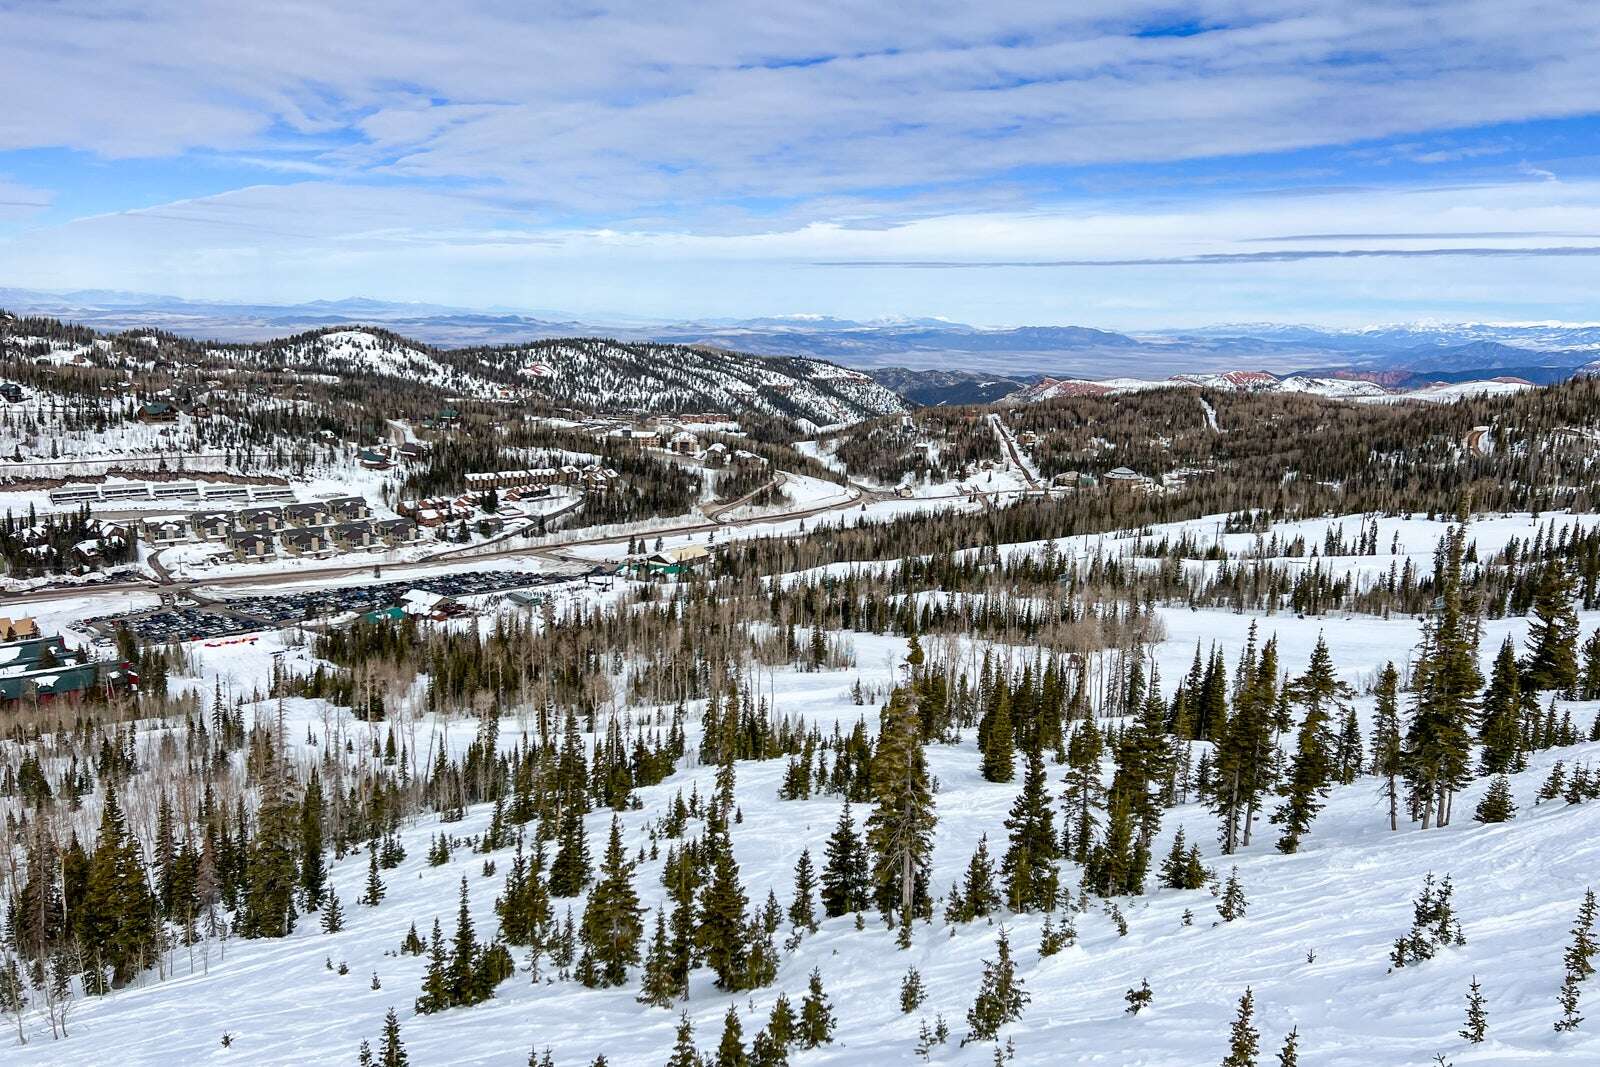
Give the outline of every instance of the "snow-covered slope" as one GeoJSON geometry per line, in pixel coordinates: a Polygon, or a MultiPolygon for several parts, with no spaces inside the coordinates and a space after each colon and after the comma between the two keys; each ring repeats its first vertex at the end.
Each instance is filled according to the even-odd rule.
{"type": "Polygon", "coordinates": [[[1201,388],[1232,392],[1275,393],[1297,393],[1343,400],[1387,397],[1393,394],[1375,383],[1341,378],[1296,375],[1282,378],[1263,371],[1231,371],[1213,374],[1178,374],[1165,379],[1115,378],[1102,380],[1045,378],[1002,399],[999,404],[1020,405],[1069,396],[1102,395],[1168,388],[1201,388]]]}

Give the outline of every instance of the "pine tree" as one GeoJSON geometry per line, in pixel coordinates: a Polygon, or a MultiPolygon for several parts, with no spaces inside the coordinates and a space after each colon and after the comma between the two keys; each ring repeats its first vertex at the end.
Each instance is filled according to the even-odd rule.
{"type": "Polygon", "coordinates": [[[673,972],[673,961],[667,936],[664,912],[659,908],[656,913],[656,924],[655,931],[645,956],[641,989],[636,999],[641,1003],[659,1007],[669,1007],[679,993],[679,987],[673,972]]]}
{"type": "Polygon", "coordinates": [[[997,689],[993,711],[987,718],[987,727],[982,731],[981,742],[982,755],[981,772],[984,780],[1000,783],[1012,781],[1014,774],[1014,754],[1015,748],[1014,729],[1010,713],[1010,697],[1007,687],[1000,685],[997,689]]]}
{"type": "Polygon", "coordinates": [[[749,1067],[749,1061],[743,1044],[742,1027],[736,1007],[730,1004],[724,1018],[724,1026],[713,1063],[715,1067],[749,1067]]]}
{"type": "Polygon", "coordinates": [[[592,953],[599,969],[599,987],[613,987],[625,984],[629,966],[639,961],[641,939],[643,935],[642,909],[632,883],[632,868],[622,844],[620,820],[614,815],[599,880],[591,891],[583,914],[580,935],[584,944],[592,953]]]}
{"type": "Polygon", "coordinates": [[[1398,700],[1398,672],[1393,663],[1389,661],[1381,672],[1375,690],[1375,712],[1372,743],[1373,773],[1384,780],[1383,794],[1387,802],[1391,831],[1397,831],[1400,792],[1399,781],[1404,769],[1402,740],[1399,725],[1398,700]]]}
{"type": "Polygon", "coordinates": [[[962,1042],[963,1046],[969,1043],[994,1040],[1001,1027],[1020,1018],[1023,1010],[1030,999],[1012,959],[1007,931],[1002,926],[998,932],[995,961],[985,960],[979,990],[974,1003],[967,1013],[968,1033],[962,1042]]]}
{"type": "Polygon", "coordinates": [[[1578,621],[1574,607],[1573,575],[1566,559],[1557,557],[1550,560],[1543,568],[1530,612],[1525,663],[1521,686],[1529,692],[1546,691],[1570,692],[1576,688],[1578,677],[1577,653],[1578,621]]]}
{"type": "Polygon", "coordinates": [[[1413,678],[1414,708],[1404,743],[1403,764],[1413,807],[1420,814],[1423,828],[1448,825],[1454,793],[1469,780],[1471,741],[1469,727],[1476,720],[1478,696],[1483,684],[1477,661],[1477,622],[1469,617],[1462,595],[1462,563],[1465,539],[1464,516],[1444,537],[1440,578],[1442,609],[1424,633],[1413,678]]]}
{"type": "Polygon", "coordinates": [[[278,728],[270,752],[270,763],[262,778],[256,832],[248,851],[246,863],[247,876],[241,928],[246,937],[282,937],[293,931],[296,916],[293,901],[300,877],[295,860],[302,840],[301,810],[293,795],[283,737],[282,708],[280,702],[278,728]]]}
{"type": "Polygon", "coordinates": [[[1565,951],[1563,958],[1565,977],[1558,1000],[1563,1010],[1563,1017],[1554,1024],[1558,1032],[1575,1030],[1583,1020],[1578,1011],[1581,984],[1595,973],[1595,967],[1592,961],[1598,949],[1594,937],[1594,929],[1597,912],[1596,897],[1593,889],[1588,889],[1579,910],[1576,923],[1572,931],[1573,941],[1565,951]]]}
{"type": "Polygon", "coordinates": [[[89,858],[79,934],[91,957],[93,975],[86,973],[85,984],[90,993],[104,992],[102,968],[111,968],[110,987],[119,989],[133,979],[148,960],[153,959],[159,942],[158,903],[150,889],[139,845],[127,829],[115,789],[108,785],[95,849],[89,858]]]}
{"type": "Polygon", "coordinates": [[[1284,1043],[1277,1055],[1278,1067],[1298,1067],[1298,1027],[1294,1026],[1286,1036],[1284,1043]]]}
{"type": "Polygon", "coordinates": [[[780,992],[769,1016],[766,1031],[777,1043],[786,1048],[797,1040],[797,1029],[799,1022],[787,995],[780,992]]]}
{"type": "Polygon", "coordinates": [[[826,846],[821,895],[826,916],[836,917],[863,910],[868,903],[871,883],[864,848],[854,827],[848,799],[841,813],[839,821],[826,846]]]}
{"type": "Polygon", "coordinates": [[[920,732],[920,719],[903,688],[895,689],[883,713],[880,733],[872,763],[872,780],[876,806],[867,822],[867,843],[874,856],[873,876],[878,892],[879,907],[886,915],[897,908],[901,924],[908,928],[920,902],[927,897],[926,878],[932,852],[932,836],[936,818],[920,732]]]}
{"type": "Polygon", "coordinates": [[[1478,738],[1482,745],[1479,768],[1483,774],[1504,774],[1514,768],[1522,741],[1519,719],[1522,706],[1520,669],[1510,636],[1503,642],[1493,665],[1489,683],[1483,696],[1478,738]]]}
{"type": "Polygon", "coordinates": [[[324,894],[325,900],[321,918],[321,927],[324,933],[331,934],[336,933],[343,929],[344,917],[341,903],[333,887],[328,885],[324,894]]]}
{"type": "Polygon", "coordinates": [[[364,892],[357,902],[363,905],[375,907],[380,903],[386,892],[385,887],[379,875],[377,849],[376,842],[372,840],[369,844],[369,867],[364,892]]]}
{"type": "Polygon", "coordinates": [[[315,910],[323,896],[327,873],[323,852],[323,795],[318,770],[313,765],[302,800],[300,818],[300,887],[308,910],[315,910]]]}
{"type": "Polygon", "coordinates": [[[590,859],[584,829],[583,814],[578,805],[569,803],[563,811],[560,820],[559,844],[552,865],[548,884],[550,895],[560,898],[577,896],[590,881],[590,859]]]}
{"type": "Polygon", "coordinates": [[[1496,775],[1474,813],[1474,820],[1481,823],[1498,823],[1512,820],[1516,810],[1508,779],[1503,773],[1496,775]]]}
{"type": "Polygon", "coordinates": [[[400,1028],[395,1010],[391,1007],[386,1014],[381,1044],[377,1060],[378,1067],[407,1067],[409,1060],[400,1036],[400,1028]]]}
{"type": "Polygon", "coordinates": [[[1243,917],[1247,908],[1247,902],[1242,885],[1238,877],[1238,867],[1233,867],[1225,885],[1221,900],[1217,906],[1217,910],[1224,922],[1231,922],[1243,917]]]}
{"type": "Polygon", "coordinates": [[[441,928],[436,917],[433,924],[429,942],[429,961],[422,984],[422,991],[414,1006],[418,1014],[428,1014],[444,1010],[452,1004],[446,968],[447,960],[441,928]]]}
{"type": "Polygon", "coordinates": [[[740,882],[739,871],[725,833],[713,830],[707,833],[707,846],[712,850],[710,878],[701,892],[695,938],[695,942],[704,961],[715,971],[717,988],[733,991],[746,988],[746,970],[749,959],[745,920],[747,898],[740,882]]]}
{"type": "Polygon", "coordinates": [[[796,1036],[804,1049],[814,1049],[824,1044],[831,1044],[835,1025],[831,1005],[822,985],[820,970],[814,968],[808,979],[808,991],[802,1002],[799,1027],[796,1036]]]}
{"type": "Polygon", "coordinates": [[[1001,904],[1001,898],[994,884],[995,870],[987,848],[987,835],[983,834],[970,860],[960,891],[952,896],[954,913],[951,917],[952,921],[965,922],[992,914],[998,910],[1001,904]]]}
{"type": "Polygon", "coordinates": [[[926,995],[920,974],[915,967],[910,967],[903,977],[900,987],[900,1006],[903,1014],[908,1014],[915,1010],[923,1001],[926,995]]]}
{"type": "Polygon", "coordinates": [[[805,848],[796,864],[793,896],[786,915],[794,931],[816,932],[819,925],[815,912],[814,901],[817,889],[815,874],[809,850],[805,848]]]}
{"type": "Polygon", "coordinates": [[[1487,1014],[1484,997],[1475,975],[1471,979],[1467,1000],[1466,1019],[1464,1028],[1459,1032],[1461,1037],[1473,1044],[1480,1043],[1484,1040],[1487,1027],[1487,1014]]]}
{"type": "Polygon", "coordinates": [[[676,1032],[675,1043],[670,1057],[664,1067],[701,1067],[701,1060],[693,1041],[693,1025],[686,1011],[681,1016],[676,1032]]]}
{"type": "Polygon", "coordinates": [[[1054,907],[1058,891],[1058,839],[1054,829],[1053,814],[1041,755],[1035,751],[1028,754],[1023,787],[1013,805],[1005,825],[1010,833],[1010,844],[1002,866],[1006,884],[1007,903],[1013,911],[1049,910],[1054,907]]]}
{"type": "Polygon", "coordinates": [[[1067,746],[1067,773],[1062,799],[1065,810],[1066,831],[1071,843],[1070,858],[1080,865],[1086,863],[1094,843],[1099,823],[1097,813],[1104,809],[1104,789],[1101,778],[1101,762],[1103,754],[1103,739],[1092,718],[1083,718],[1077,722],[1067,746]]]}
{"type": "Polygon", "coordinates": [[[1256,1067],[1259,1048],[1259,1035],[1252,1025],[1254,1003],[1252,990],[1248,986],[1239,1003],[1237,1016],[1231,1026],[1229,1055],[1221,1062],[1221,1067],[1256,1067]]]}
{"type": "Polygon", "coordinates": [[[1126,1014],[1136,1015],[1144,1008],[1150,1005],[1153,1000],[1153,992],[1150,987],[1147,979],[1142,979],[1140,985],[1137,989],[1131,988],[1127,991],[1124,999],[1129,1004],[1125,1010],[1126,1014]]]}
{"type": "Polygon", "coordinates": [[[1330,723],[1336,713],[1342,716],[1347,708],[1340,702],[1348,698],[1350,688],[1337,679],[1325,640],[1320,634],[1306,671],[1291,684],[1291,695],[1305,708],[1290,765],[1288,780],[1282,791],[1286,802],[1273,814],[1272,821],[1285,827],[1277,846],[1280,852],[1293,854],[1319,811],[1332,776],[1330,723]]]}

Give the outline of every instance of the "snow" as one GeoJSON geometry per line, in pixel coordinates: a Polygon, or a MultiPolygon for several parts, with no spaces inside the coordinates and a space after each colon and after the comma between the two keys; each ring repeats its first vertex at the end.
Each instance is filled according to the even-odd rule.
{"type": "MultiPolygon", "coordinates": [[[[1519,813],[1511,823],[1482,827],[1469,818],[1487,783],[1479,780],[1459,797],[1451,827],[1390,833],[1374,778],[1334,790],[1298,854],[1279,856],[1264,822],[1251,849],[1225,860],[1214,845],[1215,817],[1193,803],[1167,812],[1153,851],[1159,859],[1181,825],[1220,877],[1236,862],[1250,904],[1243,920],[1218,925],[1210,892],[1161,890],[1118,902],[1130,929],[1122,937],[1097,902],[1076,918],[1077,943],[1050,959],[1039,958],[1040,915],[1004,918],[1030,1001],[1021,1022],[1006,1029],[1020,1065],[1090,1064],[1192,1067],[1221,1061],[1235,1004],[1247,985],[1254,991],[1264,1065],[1292,1026],[1300,1030],[1302,1063],[1331,1067],[1418,1067],[1442,1053],[1455,1065],[1600,1063],[1599,978],[1585,985],[1591,1021],[1572,1035],[1553,1032],[1562,952],[1584,889],[1600,878],[1600,804],[1532,803],[1553,762],[1600,764],[1600,743],[1536,754],[1512,782],[1519,813]],[[1452,876],[1467,944],[1390,974],[1386,952],[1411,923],[1412,902],[1428,873],[1452,876]],[[1470,1047],[1459,1036],[1467,985],[1476,975],[1488,999],[1489,1041],[1470,1047]],[[1147,979],[1155,1003],[1137,1016],[1125,1015],[1123,993],[1147,979]]],[[[345,906],[346,930],[325,936],[307,916],[288,939],[213,944],[206,959],[175,949],[167,977],[76,1005],[69,1040],[52,1043],[42,1020],[32,1019],[29,1045],[7,1048],[5,1063],[22,1066],[114,1061],[125,1067],[210,1062],[280,1065],[351,1062],[359,1041],[375,1039],[385,1010],[396,1007],[412,1064],[523,1065],[530,1049],[551,1046],[561,1067],[581,1067],[603,1053],[614,1067],[664,1064],[679,1011],[640,1007],[630,986],[595,992],[571,983],[534,985],[520,972],[483,1005],[421,1017],[412,1012],[426,960],[394,954],[411,923],[424,933],[437,915],[449,933],[461,876],[466,875],[479,937],[496,928],[492,907],[512,854],[457,850],[449,864],[431,868],[424,857],[438,819],[427,815],[401,828],[408,859],[383,876],[389,893],[377,909],[355,904],[367,869],[361,852],[332,867],[332,882],[345,906]]],[[[912,1064],[918,1021],[942,1012],[954,1035],[931,1062],[974,1066],[993,1062],[991,1046],[957,1047],[983,959],[992,957],[997,925],[919,924],[908,952],[874,919],[859,933],[849,917],[831,920],[785,955],[773,987],[730,997],[697,970],[687,1004],[701,1049],[714,1048],[728,1004],[739,1006],[749,1040],[782,989],[797,1004],[813,966],[820,969],[840,1026],[832,1046],[791,1056],[796,1065],[912,1064]],[[910,966],[920,970],[929,998],[915,1013],[899,1012],[898,981],[910,966]]],[[[1254,620],[1262,638],[1277,635],[1284,669],[1298,673],[1321,634],[1343,678],[1362,689],[1386,661],[1405,661],[1421,632],[1418,619],[1266,616],[1160,608],[1167,637],[1154,651],[1165,689],[1188,668],[1196,643],[1220,645],[1232,668],[1254,620]]],[[[752,904],[773,890],[786,905],[802,848],[817,861],[842,805],[833,797],[786,803],[775,799],[785,762],[738,763],[734,848],[752,904]]],[[[928,747],[929,766],[938,783],[933,887],[940,895],[958,878],[981,834],[1003,853],[1003,819],[1019,786],[983,782],[972,732],[959,744],[928,747]]],[[[852,704],[851,684],[890,685],[905,647],[901,638],[851,633],[856,666],[838,671],[759,670],[752,682],[774,711],[821,725],[876,724],[876,707],[852,704]]],[[[186,646],[199,670],[172,683],[208,691],[215,675],[238,692],[265,684],[277,652],[290,670],[308,670],[311,656],[285,632],[247,642],[186,646]]],[[[1445,523],[1414,517],[1380,518],[1379,555],[1332,561],[1360,575],[1405,557],[1428,562],[1445,523]]],[[[619,814],[630,853],[644,843],[644,827],[679,790],[710,792],[715,771],[688,758],[665,783],[637,791],[643,809],[619,814]]],[[[364,752],[374,728],[316,700],[285,702],[300,760],[318,756],[302,739],[342,725],[364,752]]],[[[476,723],[399,709],[403,728],[459,754],[472,739],[476,723]]],[[[1485,516],[1470,527],[1481,556],[1552,517],[1485,516]]],[[[103,595],[67,598],[37,606],[41,627],[100,613],[103,595]]],[[[1361,515],[1279,524],[1273,532],[1317,545],[1332,524],[1356,534],[1361,515]]],[[[969,504],[896,499],[841,511],[836,521],[969,504]]],[[[1486,663],[1505,635],[1522,641],[1526,619],[1486,620],[1481,648],[1486,663]]],[[[1064,538],[1057,550],[1070,555],[1132,548],[1133,537],[1064,538]]],[[[661,859],[645,862],[634,882],[648,908],[662,904],[661,859]]],[[[716,531],[718,539],[795,530],[795,519],[716,531]]],[[[480,834],[488,824],[489,808],[476,806],[449,833],[480,834]]],[[[501,746],[518,745],[526,721],[511,712],[501,722],[501,746]]],[[[586,822],[591,849],[603,841],[612,813],[598,810],[586,822]]],[[[1152,533],[1215,532],[1218,517],[1156,528],[1152,533]]],[[[1600,704],[1559,702],[1586,732],[1600,704]]],[[[1233,555],[1254,550],[1256,534],[1220,535],[1233,555]]],[[[691,750],[699,734],[700,703],[689,705],[691,750]]],[[[1592,527],[1600,514],[1553,518],[1592,527]]],[[[1600,626],[1600,613],[1584,612],[1583,633],[1600,626]]],[[[1356,703],[1365,725],[1373,702],[1363,694],[1356,703]]],[[[1004,553],[1039,552],[1041,545],[1011,545],[1004,553]]],[[[703,535],[684,535],[668,544],[704,543],[703,535]]],[[[832,484],[799,485],[801,498],[832,484]]],[[[93,826],[93,803],[77,817],[93,826]]]]}

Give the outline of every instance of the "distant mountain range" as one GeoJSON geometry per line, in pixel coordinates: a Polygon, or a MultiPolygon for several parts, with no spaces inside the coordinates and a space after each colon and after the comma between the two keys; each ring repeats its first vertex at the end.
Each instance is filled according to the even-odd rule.
{"type": "Polygon", "coordinates": [[[990,402],[1045,378],[1076,381],[1121,378],[1157,380],[1176,375],[1266,370],[1278,378],[1363,381],[1391,390],[1505,377],[1543,384],[1600,368],[1600,323],[1422,323],[1342,329],[1268,323],[1242,323],[1126,334],[1078,326],[988,328],[931,318],[863,322],[815,315],[672,322],[615,317],[589,322],[553,310],[477,309],[356,298],[285,305],[193,301],[169,296],[98,290],[57,293],[0,288],[0,306],[21,314],[42,314],[108,331],[155,327],[188,337],[254,343],[314,329],[376,326],[442,349],[518,345],[574,337],[608,337],[622,342],[675,344],[762,356],[825,360],[864,370],[880,384],[916,404],[990,402]]]}

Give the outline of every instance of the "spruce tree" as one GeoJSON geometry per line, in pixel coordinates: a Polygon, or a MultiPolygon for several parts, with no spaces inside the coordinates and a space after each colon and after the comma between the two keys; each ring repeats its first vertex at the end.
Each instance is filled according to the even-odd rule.
{"type": "Polygon", "coordinates": [[[110,987],[120,988],[132,980],[157,951],[160,935],[157,900],[150,889],[140,846],[127,829],[115,789],[108,785],[95,848],[88,861],[79,934],[88,951],[93,975],[86,974],[85,987],[92,993],[104,992],[102,968],[110,967],[110,987]]]}
{"type": "Polygon", "coordinates": [[[714,1067],[749,1067],[749,1063],[743,1043],[742,1026],[736,1006],[730,1004],[724,1018],[724,1026],[713,1062],[714,1067]]]}
{"type": "Polygon", "coordinates": [[[679,990],[673,971],[673,961],[667,936],[664,912],[659,908],[656,913],[656,928],[645,956],[641,988],[636,999],[641,1003],[659,1007],[668,1007],[677,997],[679,990]]]}
{"type": "Polygon", "coordinates": [[[1562,1008],[1562,1018],[1554,1024],[1558,1032],[1574,1031],[1584,1019],[1579,1013],[1580,985],[1595,973],[1593,959],[1597,951],[1594,930],[1597,913],[1596,897],[1593,889],[1588,889],[1579,910],[1576,923],[1572,931],[1573,939],[1563,956],[1565,974],[1558,1001],[1562,1008]]]}
{"type": "Polygon", "coordinates": [[[1286,1036],[1283,1045],[1277,1054],[1278,1067],[1298,1067],[1298,1027],[1294,1026],[1286,1036]]]}
{"type": "Polygon", "coordinates": [[[709,879],[701,893],[695,939],[700,955],[715,973],[718,988],[732,991],[746,988],[746,970],[749,957],[745,921],[747,901],[731,846],[724,833],[713,831],[707,833],[707,845],[713,852],[709,879]]]}
{"type": "Polygon", "coordinates": [[[1058,843],[1042,757],[1035,751],[1029,753],[1023,787],[1014,802],[1005,825],[1010,835],[1010,844],[1002,866],[1006,887],[1007,902],[1012,911],[1051,910],[1054,906],[1058,891],[1058,843]]]}
{"type": "Polygon", "coordinates": [[[826,846],[821,895],[826,916],[835,917],[863,910],[868,903],[871,884],[865,851],[852,821],[850,805],[847,799],[840,818],[826,846]]]}
{"type": "Polygon", "coordinates": [[[796,864],[793,896],[786,915],[792,927],[797,932],[802,930],[814,934],[819,925],[815,912],[814,901],[817,889],[815,873],[809,851],[805,848],[796,864]]]}
{"type": "Polygon", "coordinates": [[[577,804],[569,803],[561,813],[558,849],[552,863],[548,886],[552,897],[564,898],[578,896],[590,880],[590,858],[587,845],[582,811],[577,804]]]}
{"type": "Polygon", "coordinates": [[[915,1010],[924,1000],[926,994],[920,974],[915,967],[910,967],[902,979],[900,989],[900,1005],[902,1013],[908,1014],[915,1010]]]}
{"type": "Polygon", "coordinates": [[[1520,668],[1510,636],[1503,643],[1493,664],[1489,683],[1483,696],[1478,738],[1482,746],[1479,764],[1480,774],[1504,774],[1515,767],[1522,740],[1519,720],[1523,702],[1521,689],[1520,668]]]}
{"type": "Polygon", "coordinates": [[[1515,813],[1515,804],[1507,777],[1503,773],[1496,775],[1474,813],[1474,820],[1481,823],[1497,823],[1511,820],[1515,813]]]}
{"type": "Polygon", "coordinates": [[[1393,663],[1389,661],[1380,673],[1375,689],[1375,713],[1371,748],[1373,773],[1383,779],[1383,794],[1387,805],[1391,830],[1397,832],[1400,795],[1399,780],[1404,771],[1403,750],[1399,721],[1398,700],[1398,672],[1393,663]]]}
{"type": "Polygon", "coordinates": [[[369,842],[369,867],[364,892],[357,902],[363,905],[374,907],[380,903],[386,892],[385,887],[379,875],[376,840],[369,842]]]}
{"type": "Polygon", "coordinates": [[[1237,1015],[1231,1026],[1229,1053],[1221,1063],[1221,1067],[1256,1067],[1259,1048],[1259,1035],[1252,1025],[1254,1006],[1253,993],[1248,986],[1239,1002],[1237,1015]]]}
{"type": "Polygon", "coordinates": [[[1243,917],[1247,908],[1247,902],[1243,888],[1238,876],[1238,867],[1233,867],[1225,886],[1217,910],[1224,922],[1231,922],[1243,917]]]}
{"type": "Polygon", "coordinates": [[[936,820],[917,709],[911,705],[905,688],[895,688],[883,713],[879,737],[871,765],[875,807],[867,822],[867,842],[874,856],[873,877],[877,889],[879,907],[886,915],[897,910],[900,923],[908,929],[920,903],[927,898],[926,876],[932,853],[932,835],[936,820]]]}
{"type": "Polygon", "coordinates": [[[1014,776],[1014,754],[1015,748],[1014,729],[1010,712],[1010,697],[1007,687],[1003,684],[998,686],[994,709],[987,719],[987,729],[982,732],[981,743],[982,751],[981,772],[984,779],[991,782],[1002,783],[1011,781],[1014,776]]]}
{"type": "Polygon", "coordinates": [[[1485,1038],[1487,1026],[1487,1013],[1481,987],[1474,974],[1468,991],[1465,1025],[1459,1033],[1464,1039],[1473,1044],[1481,1043],[1485,1038]]]}
{"type": "Polygon", "coordinates": [[[1343,715],[1350,688],[1337,679],[1326,642],[1320,633],[1307,670],[1291,684],[1290,690],[1294,698],[1304,709],[1286,783],[1281,791],[1286,800],[1273,815],[1272,821],[1285,827],[1276,848],[1281,852],[1293,854],[1320,809],[1332,776],[1330,723],[1335,715],[1343,715]]]}
{"type": "Polygon", "coordinates": [[[381,1043],[377,1059],[378,1067],[407,1067],[409,1060],[400,1035],[400,1028],[395,1010],[391,1007],[386,1014],[381,1043]]]}
{"type": "Polygon", "coordinates": [[[980,987],[973,1005],[967,1013],[968,1032],[961,1042],[963,1046],[973,1042],[994,1040],[1001,1027],[1020,1018],[1023,1010],[1030,999],[1012,959],[1007,931],[1001,926],[996,943],[996,959],[984,961],[980,987]]]}
{"type": "Polygon", "coordinates": [[[327,880],[327,873],[323,850],[323,794],[318,770],[314,765],[310,773],[302,800],[300,818],[300,887],[308,910],[315,910],[323,896],[323,890],[327,880]]]}
{"type": "Polygon", "coordinates": [[[300,879],[295,857],[302,846],[302,812],[294,797],[283,736],[282,709],[280,701],[278,728],[270,752],[270,762],[262,776],[256,833],[248,851],[246,863],[247,876],[241,928],[246,937],[282,937],[292,932],[296,916],[293,901],[300,879]]]}
{"type": "Polygon", "coordinates": [[[1542,570],[1530,612],[1525,663],[1522,681],[1523,688],[1530,692],[1546,691],[1569,692],[1576,688],[1578,677],[1577,651],[1578,621],[1574,607],[1573,575],[1566,559],[1557,557],[1548,561],[1542,570]]]}
{"type": "Polygon", "coordinates": [[[1139,987],[1127,990],[1124,999],[1129,1004],[1125,1010],[1125,1014],[1136,1015],[1144,1008],[1150,1005],[1153,1000],[1153,992],[1150,987],[1147,979],[1142,979],[1139,987]]]}
{"type": "Polygon", "coordinates": [[[580,938],[593,955],[598,967],[598,985],[602,987],[620,986],[626,982],[628,967],[639,961],[641,939],[643,935],[642,909],[632,883],[632,868],[622,844],[620,820],[614,816],[599,879],[591,891],[582,918],[580,938]]]}
{"type": "Polygon", "coordinates": [[[982,835],[970,861],[956,903],[954,921],[965,922],[992,914],[998,910],[1001,904],[1000,895],[995,885],[995,870],[987,848],[987,835],[982,835]]]}
{"type": "Polygon", "coordinates": [[[701,1060],[693,1041],[693,1024],[685,1010],[681,1015],[677,1029],[672,1053],[664,1067],[701,1067],[701,1060]]]}
{"type": "Polygon", "coordinates": [[[776,1042],[785,1047],[794,1043],[797,1039],[799,1021],[787,995],[781,991],[769,1016],[766,1031],[776,1042]]]}
{"type": "Polygon", "coordinates": [[[831,1044],[835,1025],[831,1004],[822,984],[820,970],[814,968],[809,977],[807,994],[802,1001],[799,1027],[796,1036],[804,1049],[814,1049],[824,1044],[831,1044]]]}
{"type": "Polygon", "coordinates": [[[341,903],[333,887],[328,885],[324,895],[325,903],[322,910],[321,927],[324,933],[331,934],[336,933],[343,929],[344,917],[341,903]]]}

